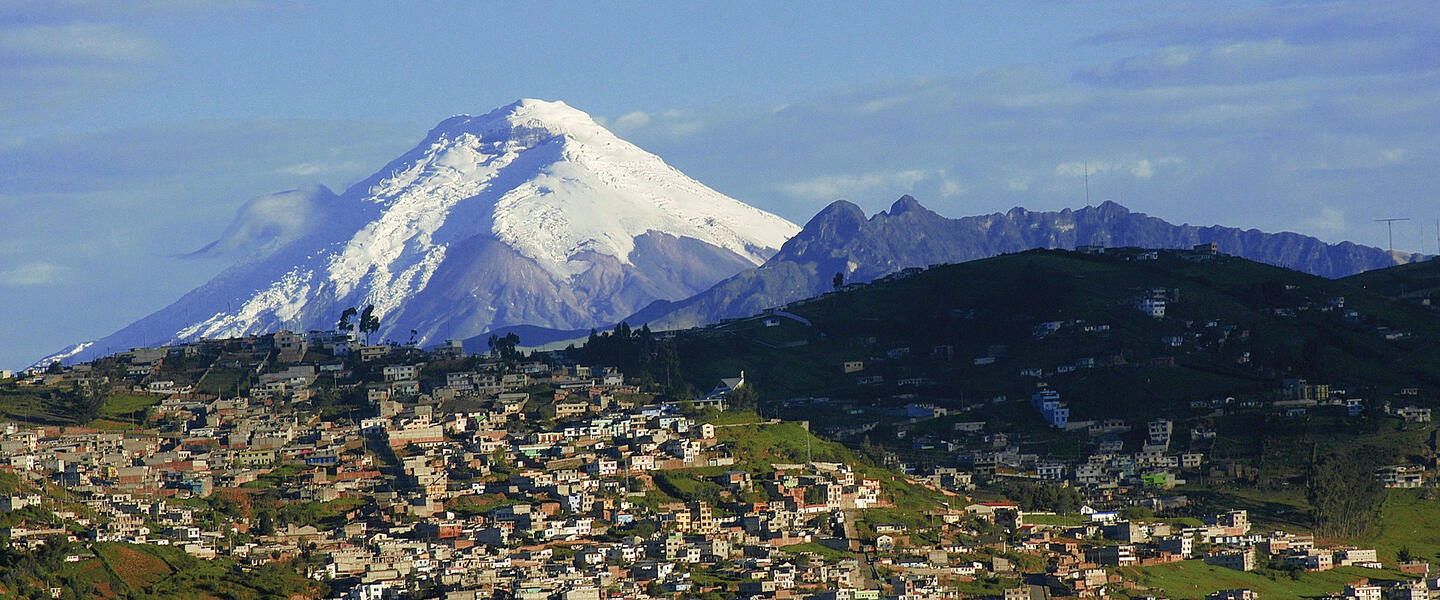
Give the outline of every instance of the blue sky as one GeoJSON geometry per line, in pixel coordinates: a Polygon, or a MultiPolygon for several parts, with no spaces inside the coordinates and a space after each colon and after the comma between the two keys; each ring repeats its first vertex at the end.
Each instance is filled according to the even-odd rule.
{"type": "Polygon", "coordinates": [[[290,3],[157,0],[120,3],[19,1],[0,6],[0,207],[9,225],[0,247],[0,366],[16,367],[73,342],[100,337],[171,302],[227,265],[178,257],[215,239],[247,198],[319,182],[340,190],[409,148],[437,121],[456,113],[482,113],[521,97],[564,100],[713,188],[801,223],[831,200],[847,198],[874,212],[906,192],[949,217],[1000,211],[1016,206],[1042,210],[1084,206],[1083,175],[1089,164],[1092,204],[1107,199],[1176,222],[1254,227],[1385,246],[1384,217],[1411,217],[1394,228],[1396,249],[1436,253],[1440,125],[1440,10],[1434,2],[1276,3],[1183,2],[707,3],[290,3]]]}

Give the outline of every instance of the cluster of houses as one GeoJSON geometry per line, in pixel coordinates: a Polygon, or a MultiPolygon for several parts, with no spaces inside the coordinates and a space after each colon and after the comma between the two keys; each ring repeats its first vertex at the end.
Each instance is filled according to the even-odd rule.
{"type": "MultiPolygon", "coordinates": [[[[34,547],[57,535],[85,543],[112,541],[175,546],[199,558],[228,557],[252,566],[314,552],[326,558],[306,575],[332,582],[336,597],[374,599],[439,589],[449,598],[549,598],[652,597],[718,587],[695,571],[723,569],[730,593],[779,598],[830,590],[839,597],[879,597],[865,589],[860,560],[781,549],[822,542],[841,550],[875,542],[844,526],[844,514],[889,505],[879,481],[840,463],[771,464],[761,473],[737,467],[733,448],[719,441],[716,424],[698,422],[674,404],[639,404],[634,389],[615,370],[533,363],[444,373],[442,383],[420,385],[423,362],[409,359],[373,366],[374,380],[347,383],[363,390],[368,407],[351,418],[321,419],[310,408],[319,376],[345,381],[351,371],[307,362],[307,338],[277,335],[274,355],[254,367],[261,371],[247,396],[223,398],[178,392],[155,393],[146,428],[115,432],[75,427],[27,427],[8,423],[0,440],[1,468],[18,475],[25,491],[0,498],[0,511],[34,515],[0,533],[16,547],[34,547]],[[188,500],[273,487],[282,504],[339,507],[338,519],[267,524],[251,515],[223,513],[188,500]],[[702,498],[676,501],[663,494],[670,472],[715,492],[702,498]],[[66,494],[45,493],[53,485],[64,486],[66,494]]],[[[148,365],[139,380],[158,375],[167,351],[130,355],[148,365]]],[[[724,380],[704,399],[713,403],[744,384],[743,377],[724,380]]],[[[368,360],[384,362],[386,354],[372,351],[368,360]]]]}
{"type": "MultiPolygon", "coordinates": [[[[116,542],[169,545],[200,558],[227,557],[248,568],[308,555],[304,575],[329,582],[335,598],[376,600],[406,597],[559,599],[648,598],[717,593],[723,597],[853,599],[1107,597],[1129,583],[1119,569],[1193,560],[1244,572],[1267,563],[1317,572],[1341,566],[1381,567],[1374,549],[1320,547],[1307,535],[1252,533],[1244,510],[1215,514],[1198,528],[1124,519],[1116,511],[1082,508],[1083,522],[1034,516],[1013,503],[969,501],[976,479],[1006,478],[1072,486],[1093,506],[1120,507],[1140,499],[1156,510],[1185,504],[1185,497],[1163,495],[1206,464],[1202,447],[1215,433],[1195,428],[1187,444],[1175,443],[1175,423],[1165,418],[1134,425],[1125,420],[1073,421],[1057,390],[1038,385],[1029,402],[1051,428],[1088,435],[1093,452],[1069,463],[1025,451],[1004,432],[986,432],[985,422],[955,422],[950,435],[983,444],[986,449],[956,453],[958,464],[908,476],[882,475],[859,465],[808,460],[794,465],[744,455],[722,424],[697,418],[703,408],[724,409],[728,395],[746,385],[742,372],[691,403],[657,402],[613,368],[534,359],[507,363],[468,357],[457,343],[431,351],[363,343],[344,333],[279,334],[123,353],[105,376],[89,364],[25,376],[28,385],[104,386],[122,376],[126,388],[154,398],[139,427],[123,430],[5,424],[0,439],[0,467],[22,482],[14,493],[0,496],[0,513],[23,515],[0,534],[12,547],[33,548],[59,535],[81,543],[116,542]],[[202,359],[214,370],[245,373],[249,389],[209,396],[167,365],[202,359]],[[259,495],[329,516],[280,519],[247,511],[228,512],[196,499],[259,495]],[[955,503],[918,510],[925,522],[892,522],[896,485],[927,486],[955,503]],[[1002,593],[960,591],[981,581],[1015,583],[1002,593]],[[336,408],[337,393],[353,400],[336,408]]],[[[1440,587],[1423,562],[1399,565],[1423,577],[1414,585],[1354,583],[1343,592],[1353,598],[1420,598],[1440,587]]],[[[1287,382],[1285,402],[1325,403],[1345,400],[1328,386],[1287,382]]],[[[1389,486],[1412,487],[1425,483],[1425,466],[1395,465],[1375,474],[1389,486]]],[[[899,412],[913,424],[949,416],[947,408],[912,401],[899,412]]],[[[1108,326],[1059,321],[1037,325],[1037,338],[1071,327],[1101,333],[1108,326]]],[[[1385,409],[1415,424],[1429,421],[1428,408],[1385,409]]],[[[1150,290],[1144,297],[1160,306],[1178,299],[1178,290],[1150,290]]],[[[846,375],[866,372],[863,360],[840,365],[846,375]]],[[[1249,590],[1228,590],[1215,598],[1254,598],[1249,590]]],[[[924,377],[897,379],[900,386],[926,386],[924,377]]],[[[905,356],[910,348],[897,347],[886,356],[905,356]]],[[[941,345],[930,356],[954,353],[941,345]]],[[[990,362],[1007,350],[995,346],[990,362]]]]}

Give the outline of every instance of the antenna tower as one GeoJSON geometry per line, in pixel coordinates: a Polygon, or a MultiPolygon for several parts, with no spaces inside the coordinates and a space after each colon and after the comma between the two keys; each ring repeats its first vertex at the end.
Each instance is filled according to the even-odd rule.
{"type": "Polygon", "coordinates": [[[1389,251],[1393,257],[1394,250],[1393,249],[1393,223],[1399,221],[1409,221],[1409,218],[1383,218],[1381,219],[1375,219],[1374,222],[1386,222],[1389,241],[1389,251]]]}
{"type": "Polygon", "coordinates": [[[1088,161],[1086,161],[1084,168],[1084,179],[1085,189],[1086,205],[1089,206],[1091,202],[1090,198],[1090,194],[1088,186],[1088,161]]]}

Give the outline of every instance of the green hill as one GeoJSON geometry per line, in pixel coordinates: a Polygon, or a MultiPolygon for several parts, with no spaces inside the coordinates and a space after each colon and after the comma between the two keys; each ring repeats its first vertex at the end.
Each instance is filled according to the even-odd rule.
{"type": "Polygon", "coordinates": [[[1440,304],[1440,260],[1433,259],[1425,262],[1413,263],[1365,272],[1342,279],[1341,281],[1368,291],[1395,299],[1422,301],[1434,298],[1434,304],[1440,304]]]}
{"type": "Polygon", "coordinates": [[[1137,260],[1140,250],[1100,256],[1042,250],[938,267],[793,304],[786,310],[802,318],[744,319],[680,334],[676,342],[696,388],[743,370],[768,402],[797,396],[880,397],[909,393],[959,408],[999,395],[1026,399],[1040,379],[1061,391],[1078,419],[1163,414],[1196,400],[1270,398],[1286,379],[1304,379],[1382,398],[1407,390],[1427,402],[1440,390],[1440,320],[1423,307],[1398,302],[1346,280],[1330,280],[1232,257],[1161,251],[1155,260],[1137,260]],[[1167,299],[1165,318],[1150,318],[1134,307],[1135,300],[1153,294],[1167,299]],[[863,361],[863,369],[846,375],[840,366],[847,361],[863,361]],[[1053,333],[1037,334],[1036,326],[1059,321],[1053,333]],[[1020,375],[1031,369],[1045,373],[1042,379],[1020,375]],[[862,384],[862,377],[881,377],[879,384],[862,384]],[[914,386],[895,385],[902,378],[920,382],[914,386]]]}

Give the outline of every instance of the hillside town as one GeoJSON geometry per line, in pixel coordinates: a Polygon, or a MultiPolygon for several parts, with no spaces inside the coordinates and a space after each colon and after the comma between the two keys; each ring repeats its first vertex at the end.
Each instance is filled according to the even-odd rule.
{"type": "MultiPolygon", "coordinates": [[[[1095,452],[1072,464],[1021,451],[983,423],[955,422],[953,430],[991,448],[967,453],[957,466],[889,467],[808,433],[808,423],[767,419],[729,405],[747,390],[744,372],[717,381],[713,389],[686,401],[659,398],[612,366],[578,364],[557,353],[518,354],[501,339],[485,354],[467,353],[457,341],[429,351],[398,344],[365,345],[354,332],[281,333],[128,351],[104,361],[21,373],[13,385],[83,391],[119,385],[138,407],[98,427],[4,424],[0,538],[16,551],[66,543],[66,563],[104,563],[104,547],[171,547],[199,559],[225,562],[241,572],[279,563],[318,583],[334,598],[561,599],[714,597],[832,599],[1154,597],[1134,569],[1164,565],[1201,565],[1236,571],[1313,572],[1360,568],[1334,598],[1428,598],[1440,596],[1440,581],[1422,556],[1387,562],[1372,548],[1330,544],[1304,531],[1256,531],[1245,509],[1230,508],[1183,520],[1155,516],[1188,503],[1171,489],[1208,465],[1196,429],[1180,445],[1172,421],[1067,423],[1058,392],[1042,387],[1027,402],[1052,427],[1096,438],[1095,452]],[[1027,508],[975,485],[999,479],[1031,481],[1075,492],[1080,505],[1064,514],[1027,508]],[[249,389],[198,391],[203,381],[226,374],[255,379],[249,389]],[[1144,447],[1128,454],[1110,435],[1143,427],[1144,447]]],[[[1388,487],[1418,487],[1432,480],[1425,466],[1398,466],[1378,475],[1388,487]]],[[[1407,419],[1428,420],[1428,410],[1408,407],[1393,411],[1407,419]]],[[[1207,598],[1255,598],[1251,589],[1210,593],[1207,598]]],[[[911,406],[917,418],[934,417],[935,407],[911,406]]],[[[82,597],[76,590],[54,587],[51,597],[82,597]]]]}

